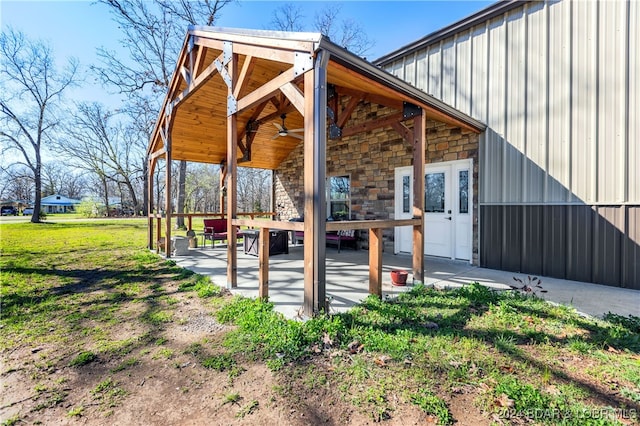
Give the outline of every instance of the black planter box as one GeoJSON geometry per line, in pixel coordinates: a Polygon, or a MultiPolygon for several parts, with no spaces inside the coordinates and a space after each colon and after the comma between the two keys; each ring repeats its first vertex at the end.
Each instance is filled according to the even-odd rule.
{"type": "MultiPolygon", "coordinates": [[[[269,255],[288,254],[288,231],[276,230],[271,230],[269,238],[270,244],[269,255]]],[[[259,230],[243,230],[242,232],[244,236],[244,252],[251,255],[258,256],[259,238],[260,233],[259,230]]]]}

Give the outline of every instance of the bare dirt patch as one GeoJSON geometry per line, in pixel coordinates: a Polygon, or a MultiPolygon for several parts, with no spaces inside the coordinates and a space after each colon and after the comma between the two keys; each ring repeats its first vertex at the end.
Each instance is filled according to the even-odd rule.
{"type": "MultiPolygon", "coordinates": [[[[353,406],[338,389],[338,384],[330,380],[322,386],[310,386],[302,384],[289,374],[288,367],[276,372],[269,370],[263,362],[246,359],[238,360],[238,371],[232,373],[203,367],[203,359],[223,352],[222,340],[230,327],[217,322],[208,301],[177,290],[177,283],[171,282],[168,275],[164,280],[162,294],[154,298],[125,300],[114,318],[94,318],[91,303],[82,310],[90,314],[77,325],[75,334],[63,342],[28,342],[2,352],[2,395],[0,401],[0,418],[6,423],[61,425],[71,424],[100,425],[124,424],[129,425],[206,425],[257,424],[303,425],[373,424],[375,419],[364,409],[353,406]],[[96,358],[84,365],[72,365],[81,350],[93,352],[96,358]],[[139,321],[146,316],[155,315],[159,323],[139,321]]],[[[392,414],[385,423],[391,425],[429,424],[429,419],[414,406],[405,403],[395,405],[392,414]]],[[[84,285],[63,289],[67,293],[88,293],[92,284],[101,280],[96,275],[84,278],[84,285]]],[[[329,377],[326,360],[320,357],[313,363],[329,377]]],[[[110,292],[102,285],[100,298],[107,300],[110,292]]],[[[64,321],[59,318],[51,322],[52,332],[64,321]]]]}

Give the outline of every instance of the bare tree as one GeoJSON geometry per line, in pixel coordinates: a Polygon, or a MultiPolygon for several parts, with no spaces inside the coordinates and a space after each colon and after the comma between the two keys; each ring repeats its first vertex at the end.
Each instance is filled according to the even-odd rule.
{"type": "Polygon", "coordinates": [[[335,43],[357,55],[363,56],[376,44],[368,36],[360,24],[351,18],[340,19],[342,6],[333,4],[326,3],[322,10],[316,13],[314,24],[315,29],[331,39],[335,43]]]}
{"type": "Polygon", "coordinates": [[[242,211],[248,212],[251,211],[264,211],[269,210],[271,194],[271,172],[268,170],[252,168],[240,168],[238,175],[238,208],[242,211]]]}
{"type": "Polygon", "coordinates": [[[34,212],[30,222],[39,223],[42,193],[42,151],[45,144],[51,141],[53,132],[60,120],[56,107],[64,91],[75,83],[79,63],[71,58],[62,73],[58,73],[55,67],[53,54],[50,48],[42,42],[28,40],[23,33],[9,29],[0,35],[0,140],[4,151],[9,150],[17,151],[22,161],[18,162],[28,168],[33,178],[35,195],[34,212]]]}
{"type": "MultiPolygon", "coordinates": [[[[153,111],[154,122],[159,112],[164,95],[167,91],[185,33],[187,25],[212,25],[223,7],[235,0],[98,0],[110,9],[114,20],[123,31],[122,45],[128,50],[129,58],[124,58],[116,52],[101,49],[97,51],[103,65],[92,67],[104,83],[116,88],[120,92],[128,95],[132,117],[138,116],[141,111],[153,111]]],[[[178,213],[184,212],[184,191],[187,168],[187,163],[182,161],[179,168],[178,181],[179,189],[177,207],[178,213]]],[[[151,137],[151,127],[144,139],[145,145],[151,137]]],[[[183,226],[183,217],[178,219],[178,226],[183,226]]]]}
{"type": "Polygon", "coordinates": [[[192,167],[187,175],[186,185],[187,203],[188,210],[192,212],[206,212],[219,211],[219,191],[220,165],[198,163],[192,167]]]}
{"type": "Polygon", "coordinates": [[[75,166],[95,174],[102,183],[102,188],[107,208],[109,203],[109,182],[114,183],[118,189],[123,186],[134,209],[139,206],[134,182],[141,172],[137,158],[138,153],[134,150],[133,145],[129,143],[130,138],[129,134],[130,128],[125,127],[121,122],[117,121],[113,124],[115,113],[106,109],[98,103],[82,103],[77,105],[77,112],[65,130],[68,138],[54,145],[57,151],[69,157],[75,166]]]}
{"type": "Polygon", "coordinates": [[[46,196],[54,194],[61,194],[74,199],[81,199],[87,188],[87,183],[84,175],[74,168],[65,163],[51,161],[43,164],[42,171],[42,178],[43,184],[42,193],[46,196]]]}
{"type": "Polygon", "coordinates": [[[26,166],[18,164],[15,164],[7,168],[0,168],[0,176],[2,176],[0,187],[0,198],[16,200],[29,204],[32,202],[32,198],[34,194],[34,184],[32,171],[26,166]]]}
{"type": "MultiPolygon", "coordinates": [[[[341,18],[342,5],[334,3],[325,3],[324,7],[316,13],[313,25],[313,30],[317,31],[328,37],[335,43],[349,50],[355,54],[363,56],[375,45],[375,42],[369,38],[361,25],[353,19],[349,18],[341,18]]],[[[305,17],[301,9],[298,5],[291,3],[286,3],[273,11],[270,25],[272,29],[284,31],[304,31],[306,27],[304,26],[305,17]]]]}
{"type": "Polygon", "coordinates": [[[62,188],[62,193],[70,198],[75,199],[81,199],[86,194],[88,187],[88,182],[87,178],[85,174],[75,171],[72,173],[67,174],[67,177],[62,188]]]}
{"type": "Polygon", "coordinates": [[[303,22],[305,17],[300,6],[292,3],[286,3],[272,12],[272,19],[270,23],[271,28],[282,31],[303,31],[304,27],[303,22]]]}
{"type": "Polygon", "coordinates": [[[42,190],[43,196],[46,196],[54,194],[62,194],[64,183],[68,177],[69,174],[60,163],[54,162],[45,162],[42,166],[42,190]]]}

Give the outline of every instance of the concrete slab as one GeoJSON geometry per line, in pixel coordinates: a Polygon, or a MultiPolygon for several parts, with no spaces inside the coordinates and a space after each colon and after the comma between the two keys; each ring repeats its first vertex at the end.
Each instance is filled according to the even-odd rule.
{"type": "MultiPolygon", "coordinates": [[[[581,313],[599,317],[608,312],[626,316],[631,315],[640,316],[640,291],[539,276],[543,288],[549,292],[539,295],[552,302],[571,306],[581,313]]],[[[339,254],[335,248],[327,247],[327,295],[330,299],[330,312],[343,312],[368,297],[368,251],[342,250],[339,254]]],[[[289,318],[301,317],[303,301],[303,246],[290,246],[289,253],[270,257],[269,300],[275,304],[275,309],[289,318]]],[[[467,262],[425,257],[425,284],[445,289],[459,287],[475,281],[497,289],[508,289],[515,275],[523,280],[527,275],[470,266],[467,262]]],[[[173,258],[180,266],[210,277],[214,283],[226,288],[226,246],[219,245],[214,248],[190,248],[188,256],[177,256],[173,258]]],[[[247,297],[258,297],[258,258],[238,250],[238,287],[232,292],[247,297]]],[[[412,286],[398,287],[391,284],[390,271],[394,269],[404,269],[411,272],[411,256],[383,253],[383,297],[393,297],[401,292],[409,290],[412,286]]],[[[410,273],[409,282],[413,279],[410,273]]]]}

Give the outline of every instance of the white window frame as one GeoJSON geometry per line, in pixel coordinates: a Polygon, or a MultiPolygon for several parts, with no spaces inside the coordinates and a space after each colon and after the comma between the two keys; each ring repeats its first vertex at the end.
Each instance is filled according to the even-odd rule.
{"type": "Polygon", "coordinates": [[[326,188],[326,209],[327,218],[332,217],[332,211],[331,209],[332,203],[345,203],[348,209],[346,218],[347,220],[351,219],[351,194],[352,182],[350,174],[336,174],[327,177],[326,188]],[[349,191],[347,195],[346,199],[331,199],[331,179],[336,178],[343,178],[343,177],[348,179],[349,185],[349,191]]]}

